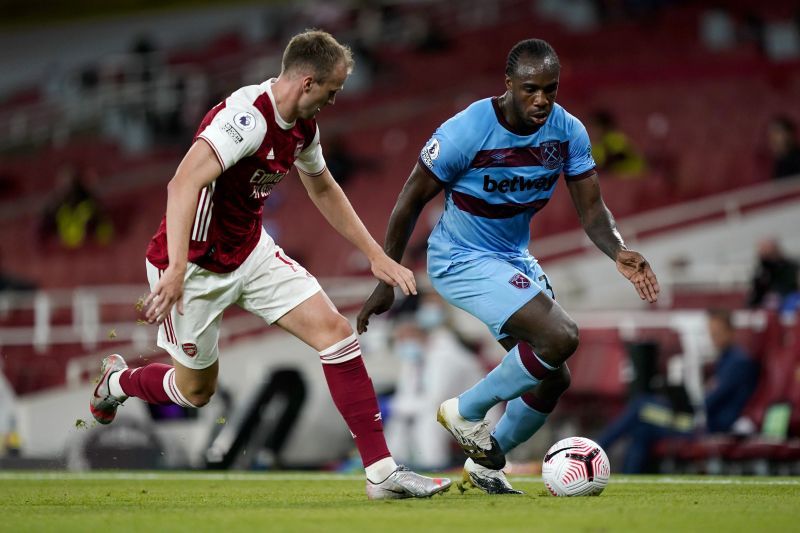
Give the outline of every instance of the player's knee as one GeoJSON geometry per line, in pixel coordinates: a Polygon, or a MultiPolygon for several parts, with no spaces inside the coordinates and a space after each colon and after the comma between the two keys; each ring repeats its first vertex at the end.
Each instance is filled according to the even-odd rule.
{"type": "Polygon", "coordinates": [[[215,387],[212,385],[199,384],[197,385],[188,387],[188,391],[184,392],[184,396],[194,407],[202,407],[209,403],[215,392],[215,387]]]}
{"type": "Polygon", "coordinates": [[[353,335],[353,331],[352,327],[347,319],[339,313],[335,313],[328,322],[328,330],[332,339],[337,342],[353,335]]]}
{"type": "Polygon", "coordinates": [[[579,333],[578,328],[574,321],[569,320],[563,323],[557,332],[553,337],[552,342],[552,351],[562,362],[567,360],[577,349],[579,342],[579,333]]]}

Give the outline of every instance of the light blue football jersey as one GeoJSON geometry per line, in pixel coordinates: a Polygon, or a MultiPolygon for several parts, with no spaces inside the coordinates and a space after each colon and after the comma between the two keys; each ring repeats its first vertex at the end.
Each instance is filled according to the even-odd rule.
{"type": "Polygon", "coordinates": [[[563,172],[567,181],[589,177],[595,167],[589,137],[583,124],[556,103],[545,124],[533,135],[516,134],[505,120],[495,97],[476,102],[441,125],[421,151],[419,164],[444,186],[445,194],[445,210],[428,240],[428,272],[434,276],[444,273],[453,264],[491,255],[510,260],[532,260],[528,248],[530,237],[530,223],[533,215],[544,207],[554,192],[559,176],[563,172]]]}

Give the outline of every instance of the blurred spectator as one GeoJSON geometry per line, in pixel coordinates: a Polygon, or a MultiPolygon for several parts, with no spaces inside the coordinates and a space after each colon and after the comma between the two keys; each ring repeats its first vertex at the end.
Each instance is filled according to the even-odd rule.
{"type": "Polygon", "coordinates": [[[136,74],[132,77],[146,83],[154,81],[156,75],[156,71],[159,67],[157,55],[157,47],[149,35],[139,35],[134,40],[131,46],[130,51],[133,56],[136,60],[134,67],[136,74]]]}
{"type": "Polygon", "coordinates": [[[36,289],[36,284],[29,280],[5,272],[3,265],[3,257],[2,250],[0,250],[0,292],[7,291],[31,291],[36,289]]]}
{"type": "MultiPolygon", "coordinates": [[[[645,143],[644,156],[647,163],[648,174],[658,178],[673,191],[679,191],[683,186],[678,178],[679,156],[670,142],[671,124],[669,118],[664,114],[658,111],[653,111],[647,116],[644,139],[645,143]]],[[[664,191],[664,195],[669,195],[669,191],[664,191]]]]}
{"type": "Polygon", "coordinates": [[[8,171],[0,170],[0,200],[12,199],[17,198],[20,194],[20,189],[19,184],[21,180],[8,171]]]}
{"type": "Polygon", "coordinates": [[[404,27],[406,35],[413,50],[424,53],[434,53],[443,51],[449,48],[451,43],[446,30],[439,22],[435,16],[429,13],[415,13],[408,16],[404,22],[404,27]]]}
{"type": "Polygon", "coordinates": [[[343,187],[349,181],[353,173],[357,168],[358,165],[356,160],[352,155],[345,143],[340,137],[335,137],[324,144],[324,151],[325,163],[336,181],[343,187]]]}
{"type": "Polygon", "coordinates": [[[765,42],[766,26],[763,18],[756,11],[749,11],[743,15],[738,31],[738,38],[741,43],[754,45],[757,50],[761,53],[765,53],[765,42]]]}
{"type": "Polygon", "coordinates": [[[718,7],[714,7],[703,12],[700,16],[700,36],[703,43],[711,50],[717,51],[730,49],[734,47],[736,43],[736,29],[734,20],[729,11],[718,7]]]}
{"type": "Polygon", "coordinates": [[[394,329],[393,352],[401,360],[396,389],[386,423],[387,442],[398,460],[420,468],[436,469],[448,466],[451,462],[450,449],[451,439],[436,421],[435,413],[440,403],[446,399],[458,394],[465,386],[481,379],[483,371],[479,358],[462,343],[447,322],[447,309],[441,297],[432,292],[422,294],[417,311],[399,314],[394,329]]]}
{"type": "Polygon", "coordinates": [[[102,246],[109,244],[114,234],[112,222],[104,212],[98,200],[90,189],[90,182],[94,180],[94,175],[90,173],[80,173],[73,167],[68,165],[61,168],[59,179],[61,189],[42,215],[40,235],[45,242],[55,238],[64,249],[75,249],[81,247],[90,240],[102,246]]]}
{"type": "Polygon", "coordinates": [[[603,22],[609,22],[619,20],[636,20],[650,24],[658,20],[658,13],[672,3],[671,0],[594,0],[597,11],[603,22]]]}
{"type": "Polygon", "coordinates": [[[592,155],[599,169],[609,171],[622,177],[635,178],[640,177],[645,168],[645,163],[643,158],[622,131],[618,129],[616,122],[612,114],[606,110],[598,110],[592,116],[592,123],[597,131],[592,148],[592,155]]]}
{"type": "Polygon", "coordinates": [[[796,314],[800,311],[800,290],[787,294],[783,299],[779,310],[781,313],[796,314]]]}
{"type": "Polygon", "coordinates": [[[623,467],[623,473],[640,473],[646,470],[651,458],[651,449],[656,441],[663,438],[679,436],[693,438],[706,433],[724,433],[730,431],[755,390],[758,381],[759,363],[735,342],[735,331],[732,324],[730,311],[712,309],[709,313],[708,331],[717,355],[712,376],[706,385],[707,393],[704,403],[705,413],[691,413],[688,403],[682,406],[675,406],[671,400],[675,395],[644,393],[633,398],[622,414],[609,425],[597,441],[607,451],[619,439],[626,436],[630,439],[623,467]]]}
{"type": "Polygon", "coordinates": [[[19,455],[20,449],[20,439],[17,430],[17,425],[16,421],[17,415],[17,404],[15,392],[5,376],[2,369],[3,365],[2,359],[0,359],[0,456],[7,455],[19,455]]]}
{"type": "Polygon", "coordinates": [[[773,158],[773,164],[772,177],[776,179],[800,175],[800,142],[798,142],[796,125],[792,119],[786,116],[775,116],[770,122],[768,128],[768,145],[773,158]]]}
{"type": "Polygon", "coordinates": [[[751,288],[747,302],[748,307],[753,308],[759,307],[778,308],[782,299],[791,293],[798,291],[798,263],[785,256],[777,241],[773,239],[765,239],[758,243],[758,264],[751,282],[751,288]]]}

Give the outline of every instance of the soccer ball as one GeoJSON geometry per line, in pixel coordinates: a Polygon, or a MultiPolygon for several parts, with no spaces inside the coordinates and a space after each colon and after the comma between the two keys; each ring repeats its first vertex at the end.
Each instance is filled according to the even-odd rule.
{"type": "Polygon", "coordinates": [[[580,496],[599,495],[604,489],[608,482],[610,475],[610,463],[604,450],[596,443],[589,439],[581,437],[570,437],[557,442],[548,450],[543,460],[542,475],[544,483],[550,493],[556,496],[580,496]]]}

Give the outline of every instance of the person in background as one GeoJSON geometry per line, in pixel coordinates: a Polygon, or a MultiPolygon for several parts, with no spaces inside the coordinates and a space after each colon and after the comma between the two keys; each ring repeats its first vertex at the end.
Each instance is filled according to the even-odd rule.
{"type": "Polygon", "coordinates": [[[614,117],[608,110],[597,110],[592,117],[592,123],[596,129],[597,133],[592,149],[592,155],[598,169],[605,170],[625,178],[639,178],[645,170],[645,159],[640,155],[627,136],[618,127],[614,117]]]}
{"type": "Polygon", "coordinates": [[[795,122],[787,116],[780,115],[772,118],[768,127],[768,146],[773,158],[772,178],[777,179],[800,175],[800,143],[797,137],[797,130],[795,122]]]}
{"type": "Polygon", "coordinates": [[[340,137],[335,137],[327,143],[325,155],[326,163],[329,169],[339,185],[344,187],[351,179],[355,171],[358,169],[359,163],[348,148],[346,142],[340,137]]]}
{"type": "Polygon", "coordinates": [[[0,248],[0,293],[6,291],[24,292],[36,290],[37,286],[35,282],[7,271],[4,264],[3,250],[0,248]]]}
{"type": "Polygon", "coordinates": [[[421,469],[433,470],[449,466],[451,461],[451,440],[431,415],[443,401],[459,393],[466,385],[479,381],[483,374],[483,368],[477,355],[467,348],[449,324],[447,308],[439,295],[433,292],[420,293],[420,303],[416,311],[398,314],[393,329],[393,353],[401,360],[395,393],[393,397],[386,429],[388,445],[398,459],[421,469]]]}
{"type": "Polygon", "coordinates": [[[758,262],[751,283],[751,287],[747,302],[748,308],[757,308],[761,307],[774,308],[780,307],[782,299],[788,295],[798,291],[798,263],[785,255],[778,242],[771,237],[758,242],[758,262]]]}
{"type": "Polygon", "coordinates": [[[17,404],[15,391],[5,376],[3,369],[3,361],[0,357],[0,457],[4,455],[19,455],[21,446],[20,438],[17,429],[17,404]]]}
{"type": "Polygon", "coordinates": [[[680,436],[692,438],[709,433],[725,433],[730,431],[755,390],[759,375],[759,363],[735,341],[735,332],[729,310],[710,310],[708,320],[708,331],[717,355],[712,376],[706,384],[707,393],[704,402],[704,413],[695,413],[694,419],[688,414],[674,409],[666,396],[659,394],[642,394],[632,399],[622,414],[611,423],[597,440],[598,444],[608,451],[621,438],[630,437],[622,471],[627,474],[644,472],[651,460],[651,451],[655,442],[662,438],[680,436]]]}
{"type": "Polygon", "coordinates": [[[90,242],[103,246],[110,244],[114,234],[113,224],[92,190],[92,184],[97,178],[93,170],[81,171],[68,164],[60,169],[59,182],[61,191],[45,210],[40,227],[40,236],[44,242],[55,238],[63,249],[77,249],[90,242]]]}

